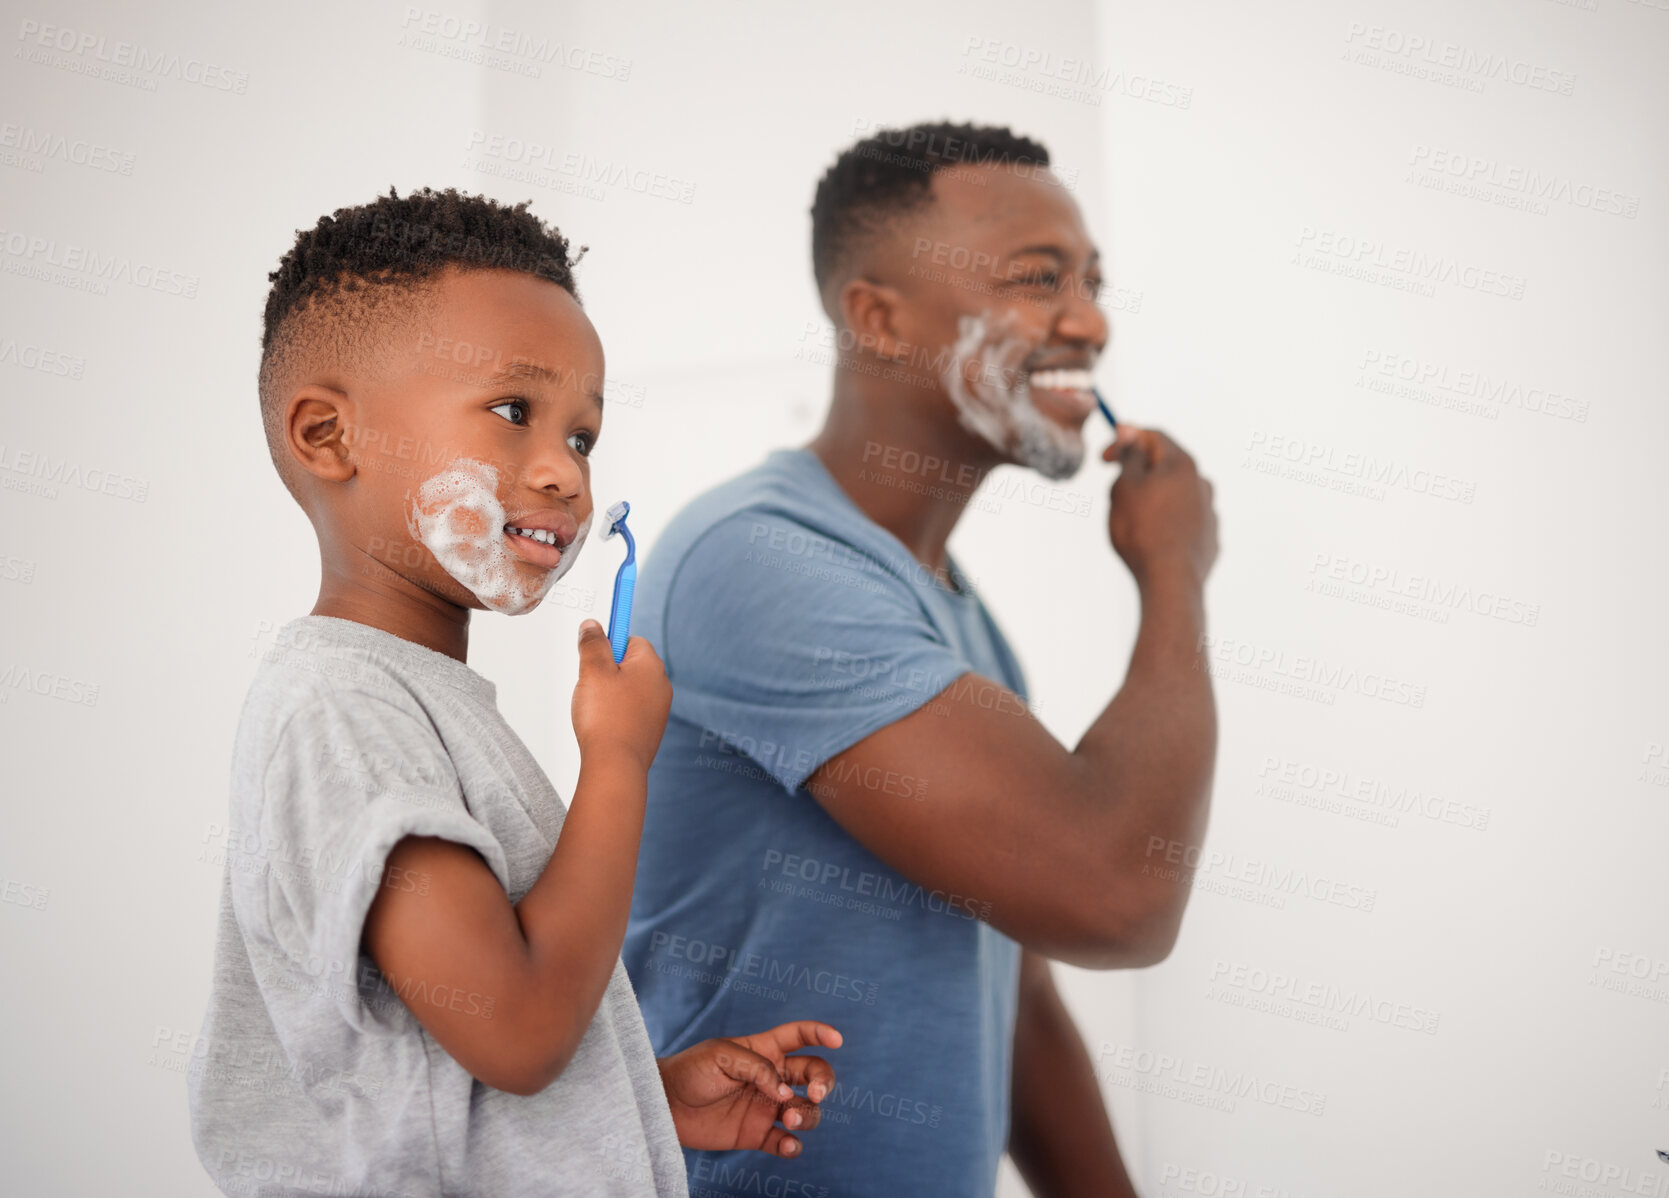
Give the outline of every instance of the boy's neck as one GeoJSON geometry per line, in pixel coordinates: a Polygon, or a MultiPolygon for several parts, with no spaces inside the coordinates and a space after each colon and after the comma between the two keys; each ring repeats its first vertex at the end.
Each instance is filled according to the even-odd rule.
{"type": "Polygon", "coordinates": [[[392,634],[467,664],[470,610],[416,587],[389,571],[358,577],[346,577],[327,561],[322,565],[320,593],[310,614],[354,621],[392,634]]]}

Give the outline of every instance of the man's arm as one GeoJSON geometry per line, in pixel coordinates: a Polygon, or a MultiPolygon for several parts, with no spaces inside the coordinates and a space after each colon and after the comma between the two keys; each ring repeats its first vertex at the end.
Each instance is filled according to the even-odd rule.
{"type": "Polygon", "coordinates": [[[1035,1198],[1137,1198],[1125,1169],[1090,1057],[1054,985],[1047,960],[1029,951],[1022,951],[1019,1002],[1013,1051],[1010,1154],[1035,1198]]]}
{"type": "Polygon", "coordinates": [[[1203,586],[1217,549],[1210,483],[1200,478],[1188,456],[1161,435],[1146,432],[1148,453],[1130,448],[1112,493],[1111,530],[1114,545],[1130,566],[1140,593],[1142,618],[1124,684],[1071,751],[1033,718],[1021,699],[995,681],[964,674],[930,702],[824,762],[806,786],[842,827],[897,871],[922,885],[968,897],[987,909],[987,921],[1025,946],[1050,957],[1097,969],[1151,964],[1166,957],[1175,940],[1190,889],[1180,867],[1184,846],[1199,845],[1205,833],[1216,746],[1216,715],[1210,680],[1200,649],[1205,631],[1203,586]],[[927,783],[899,798],[898,777],[927,783]]]}
{"type": "Polygon", "coordinates": [[[367,914],[363,934],[366,949],[421,1025],[473,1076],[489,1086],[523,1095],[540,1091],[562,1073],[595,1014],[620,954],[630,903],[646,799],[647,771],[666,722],[672,690],[649,642],[634,637],[617,666],[601,624],[586,620],[580,638],[580,679],[575,691],[574,720],[582,756],[578,781],[555,851],[539,878],[515,906],[475,849],[434,837],[405,837],[387,855],[384,884],[367,914]]]}

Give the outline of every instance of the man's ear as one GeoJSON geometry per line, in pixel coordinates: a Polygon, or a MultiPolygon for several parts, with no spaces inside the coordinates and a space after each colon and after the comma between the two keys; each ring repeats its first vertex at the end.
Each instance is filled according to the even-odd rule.
{"type": "Polygon", "coordinates": [[[297,390],[287,404],[285,415],[285,440],[289,453],[304,470],[321,479],[332,482],[343,482],[354,476],[357,468],[348,444],[347,417],[351,410],[351,402],[345,393],[327,386],[310,384],[297,390]]]}
{"type": "Polygon", "coordinates": [[[846,329],[850,330],[857,353],[869,353],[895,362],[909,358],[910,347],[899,340],[897,326],[903,298],[896,289],[861,277],[854,277],[846,282],[839,293],[839,310],[846,329]]]}

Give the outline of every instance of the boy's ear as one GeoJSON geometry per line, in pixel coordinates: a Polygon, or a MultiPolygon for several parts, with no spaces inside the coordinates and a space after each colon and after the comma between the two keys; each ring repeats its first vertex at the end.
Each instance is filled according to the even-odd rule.
{"type": "Polygon", "coordinates": [[[346,393],[327,386],[308,384],[293,394],[286,408],[285,424],[286,442],[292,456],[304,470],[321,479],[332,482],[342,482],[354,476],[356,468],[347,440],[346,419],[351,403],[346,393]]]}

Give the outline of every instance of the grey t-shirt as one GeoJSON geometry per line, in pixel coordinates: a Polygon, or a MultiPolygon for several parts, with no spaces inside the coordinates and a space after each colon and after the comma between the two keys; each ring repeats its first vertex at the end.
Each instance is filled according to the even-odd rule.
{"type": "MultiPolygon", "coordinates": [[[[464,663],[369,626],[309,615],[286,624],[257,670],[243,710],[233,752],[229,824],[213,839],[225,861],[211,996],[187,1075],[193,1140],[200,1159],[224,1193],[244,1195],[687,1195],[684,1163],[641,1014],[625,970],[618,962],[596,1014],[563,1075],[537,1095],[519,1096],[480,1084],[428,1034],[409,1010],[428,1003],[490,1019],[502,996],[407,984],[397,993],[360,947],[363,920],[383,878],[387,852],[408,834],[441,837],[475,847],[515,903],[531,888],[551,856],[567,810],[544,772],[496,708],[496,686],[464,663]]],[[[428,878],[408,873],[387,884],[421,892],[428,878]]]]}

